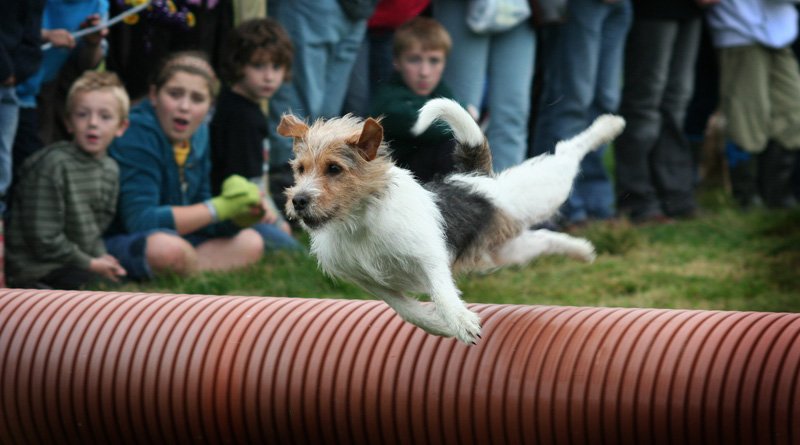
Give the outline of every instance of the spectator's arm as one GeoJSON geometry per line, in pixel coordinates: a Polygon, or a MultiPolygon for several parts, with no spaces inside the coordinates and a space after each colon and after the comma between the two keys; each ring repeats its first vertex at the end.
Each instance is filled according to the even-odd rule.
{"type": "Polygon", "coordinates": [[[160,228],[176,229],[170,205],[162,205],[161,184],[163,180],[162,161],[156,151],[150,148],[158,146],[158,141],[154,138],[138,138],[132,141],[118,139],[114,144],[111,151],[119,166],[120,172],[120,187],[118,207],[119,216],[123,225],[128,232],[135,232],[160,228]]]}
{"type": "Polygon", "coordinates": [[[75,47],[75,39],[67,29],[41,29],[41,37],[42,41],[51,43],[50,44],[54,47],[70,48],[70,49],[75,47]]]}
{"type": "MultiPolygon", "coordinates": [[[[128,232],[135,232],[161,228],[173,229],[182,234],[191,233],[212,223],[212,216],[206,205],[202,203],[184,206],[163,205],[160,203],[172,201],[166,197],[162,197],[163,168],[169,160],[160,159],[155,151],[147,148],[147,141],[140,140],[133,143],[114,147],[114,155],[120,167],[120,191],[118,208],[123,225],[128,232]]],[[[151,141],[152,146],[157,146],[157,141],[151,141]]]]}
{"type": "MultiPolygon", "coordinates": [[[[98,66],[103,59],[104,55],[103,41],[108,33],[108,28],[104,28],[96,32],[83,36],[80,40],[78,47],[79,52],[78,57],[79,68],[87,69],[93,69],[98,66]]],[[[81,29],[98,25],[101,21],[100,14],[92,14],[80,26],[81,29]]]]}

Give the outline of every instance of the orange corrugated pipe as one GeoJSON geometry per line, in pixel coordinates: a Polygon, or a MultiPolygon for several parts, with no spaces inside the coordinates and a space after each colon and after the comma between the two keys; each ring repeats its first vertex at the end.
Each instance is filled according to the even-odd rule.
{"type": "Polygon", "coordinates": [[[800,444],[800,314],[778,313],[560,307],[472,304],[483,320],[483,339],[474,347],[430,335],[402,321],[384,303],[373,301],[19,290],[0,290],[0,443],[128,443],[489,444],[735,444],[800,444]]]}

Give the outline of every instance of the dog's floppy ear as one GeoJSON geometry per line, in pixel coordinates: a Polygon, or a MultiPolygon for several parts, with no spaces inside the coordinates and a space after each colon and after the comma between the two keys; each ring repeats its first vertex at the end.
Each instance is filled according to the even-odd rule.
{"type": "Polygon", "coordinates": [[[301,138],[306,135],[309,129],[307,124],[291,114],[284,114],[277,128],[278,134],[285,137],[301,138]]]}
{"type": "Polygon", "coordinates": [[[377,120],[368,117],[364,122],[361,134],[355,145],[359,150],[362,156],[368,161],[372,161],[376,156],[383,138],[383,129],[377,120]]]}

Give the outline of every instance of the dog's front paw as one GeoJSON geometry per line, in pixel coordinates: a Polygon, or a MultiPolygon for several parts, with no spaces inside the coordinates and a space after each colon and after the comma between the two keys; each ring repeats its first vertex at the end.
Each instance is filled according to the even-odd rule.
{"type": "Polygon", "coordinates": [[[479,315],[472,311],[462,304],[457,308],[452,308],[443,312],[442,316],[450,328],[453,336],[463,343],[470,345],[475,345],[480,337],[481,327],[479,315]]]}

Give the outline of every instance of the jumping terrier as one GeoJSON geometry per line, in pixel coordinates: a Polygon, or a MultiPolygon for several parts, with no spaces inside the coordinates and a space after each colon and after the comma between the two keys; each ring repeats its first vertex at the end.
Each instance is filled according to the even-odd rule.
{"type": "Polygon", "coordinates": [[[362,119],[350,115],[315,122],[310,126],[291,114],[283,116],[277,132],[293,139],[295,185],[287,189],[287,215],[300,221],[310,235],[312,251],[324,273],[352,281],[386,302],[405,320],[436,336],[455,337],[466,344],[475,344],[481,329],[479,316],[466,307],[452,277],[455,272],[489,270],[511,264],[523,264],[543,254],[562,254],[589,262],[596,257],[590,241],[551,231],[528,229],[551,218],[568,196],[583,156],[617,136],[625,128],[622,117],[602,115],[586,131],[556,145],[555,153],[538,156],[497,174],[492,171],[489,144],[474,119],[457,103],[447,99],[434,99],[425,104],[412,131],[418,135],[438,119],[449,124],[457,144],[453,155],[457,172],[425,184],[418,183],[410,172],[393,164],[378,119],[362,119]],[[421,304],[413,294],[428,294],[433,304],[421,304]]]}

